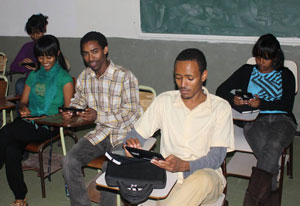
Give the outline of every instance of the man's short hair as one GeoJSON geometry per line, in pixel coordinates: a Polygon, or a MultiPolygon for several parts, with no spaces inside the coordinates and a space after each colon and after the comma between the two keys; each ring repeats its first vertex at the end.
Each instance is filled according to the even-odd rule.
{"type": "Polygon", "coordinates": [[[284,61],[284,55],[279,42],[274,35],[270,34],[265,34],[260,37],[254,46],[252,51],[253,57],[260,57],[264,59],[271,60],[272,60],[273,67],[276,69],[279,69],[283,67],[284,61]]]}
{"type": "Polygon", "coordinates": [[[106,37],[101,33],[100,32],[93,31],[89,32],[82,37],[80,43],[80,50],[82,54],[83,44],[84,44],[88,42],[89,41],[97,41],[98,43],[102,48],[103,49],[108,45],[106,37]]]}
{"type": "Polygon", "coordinates": [[[199,49],[193,48],[188,48],[179,53],[175,60],[174,65],[174,67],[177,61],[195,61],[197,62],[200,73],[200,74],[204,73],[202,72],[207,69],[207,64],[206,59],[203,53],[199,49]]]}

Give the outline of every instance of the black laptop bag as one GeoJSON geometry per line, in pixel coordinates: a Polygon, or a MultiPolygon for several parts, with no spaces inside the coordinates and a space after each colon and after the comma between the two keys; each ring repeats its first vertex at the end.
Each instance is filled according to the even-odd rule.
{"type": "Polygon", "coordinates": [[[134,204],[138,204],[143,202],[147,200],[153,189],[163,189],[166,184],[166,172],[164,169],[160,168],[153,164],[148,160],[136,158],[132,158],[118,155],[109,153],[115,161],[109,161],[107,166],[105,178],[107,185],[113,187],[119,187],[121,197],[128,201],[129,203],[134,204]],[[116,160],[122,164],[119,165],[113,162],[117,161],[116,160]]]}

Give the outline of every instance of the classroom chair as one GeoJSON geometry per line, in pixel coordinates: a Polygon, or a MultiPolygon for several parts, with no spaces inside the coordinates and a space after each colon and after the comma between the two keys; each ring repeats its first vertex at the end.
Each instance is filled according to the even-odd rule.
{"type": "Polygon", "coordinates": [[[0,52],[0,73],[1,75],[5,75],[6,70],[7,66],[7,60],[8,62],[6,54],[2,52],[0,52]]]}
{"type": "MultiPolygon", "coordinates": [[[[8,82],[7,77],[1,74],[0,75],[0,97],[7,97],[8,89],[8,82]]],[[[1,128],[6,125],[7,121],[6,114],[6,109],[3,109],[2,112],[2,123],[1,128]]],[[[12,122],[13,120],[13,113],[12,108],[8,110],[10,110],[10,116],[12,122]]]]}

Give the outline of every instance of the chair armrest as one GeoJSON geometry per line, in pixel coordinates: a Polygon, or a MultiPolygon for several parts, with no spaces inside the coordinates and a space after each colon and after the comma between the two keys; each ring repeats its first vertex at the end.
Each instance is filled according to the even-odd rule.
{"type": "Polygon", "coordinates": [[[17,95],[10,95],[6,97],[6,100],[9,101],[15,102],[20,100],[21,98],[21,96],[17,95]]]}
{"type": "Polygon", "coordinates": [[[156,138],[152,137],[151,137],[147,140],[146,141],[143,146],[144,151],[145,150],[149,150],[148,151],[153,147],[156,142],[156,138]]]}

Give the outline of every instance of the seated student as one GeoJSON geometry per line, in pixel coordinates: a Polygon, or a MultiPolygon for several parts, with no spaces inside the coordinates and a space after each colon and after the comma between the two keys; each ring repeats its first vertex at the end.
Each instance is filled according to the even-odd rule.
{"type": "Polygon", "coordinates": [[[33,14],[28,20],[26,24],[25,29],[27,33],[31,38],[33,41],[28,42],[24,44],[12,63],[11,63],[10,67],[10,71],[15,72],[24,73],[27,75],[24,77],[22,77],[18,79],[15,85],[16,95],[17,95],[21,96],[23,92],[26,79],[31,71],[35,70],[38,67],[34,66],[31,66],[27,65],[22,67],[22,63],[34,63],[37,65],[36,63],[38,62],[34,54],[33,47],[34,49],[34,44],[39,38],[43,36],[46,31],[46,26],[47,28],[48,20],[47,22],[48,17],[43,15],[44,14],[33,14]]]}
{"type": "Polygon", "coordinates": [[[178,173],[178,180],[168,197],[164,200],[158,201],[158,205],[165,206],[196,206],[206,203],[212,203],[216,201],[222,193],[226,183],[220,167],[226,156],[226,150],[232,151],[234,147],[232,114],[230,105],[224,100],[212,94],[203,86],[203,82],[207,79],[206,60],[204,55],[199,49],[184,49],[177,57],[174,64],[174,77],[179,90],[165,92],[158,96],[138,121],[134,124],[134,129],[129,132],[124,142],[130,147],[141,148],[145,140],[153,135],[156,130],[161,130],[161,135],[160,151],[166,160],[152,160],[152,163],[171,172],[178,173]]]}
{"type": "Polygon", "coordinates": [[[256,65],[244,65],[235,72],[223,83],[217,89],[216,94],[227,100],[233,105],[248,105],[254,108],[260,109],[260,113],[257,119],[252,122],[246,122],[244,125],[244,133],[247,140],[257,159],[257,165],[253,168],[251,177],[244,201],[244,205],[260,205],[261,202],[268,201],[270,205],[278,205],[270,203],[271,199],[278,197],[278,192],[274,192],[270,197],[271,187],[273,191],[277,190],[277,175],[279,171],[278,161],[284,149],[292,142],[296,128],[296,121],[292,111],[294,102],[295,90],[295,79],[292,73],[289,69],[284,67],[284,55],[277,39],[271,34],[267,34],[260,37],[254,46],[252,53],[256,60],[256,65]],[[246,101],[230,92],[235,89],[240,89],[252,93],[254,98],[246,101]]]}
{"type": "MultiPolygon", "coordinates": [[[[86,110],[85,111],[76,113],[83,119],[94,121],[96,125],[95,129],[87,134],[74,145],[64,158],[62,163],[64,178],[68,187],[71,205],[91,205],[81,168],[85,166],[94,159],[105,154],[105,152],[122,146],[123,139],[133,126],[140,116],[142,109],[139,103],[139,92],[137,79],[131,71],[113,63],[108,57],[109,50],[106,37],[99,32],[91,31],[86,34],[81,38],[80,45],[81,53],[86,67],[79,76],[76,85],[76,92],[74,97],[71,102],[70,106],[86,110]]],[[[63,116],[67,119],[74,114],[70,112],[63,112],[63,116]]],[[[105,195],[101,194],[101,201],[102,203],[105,195]]],[[[113,205],[104,201],[103,205],[113,205]]]]}
{"type": "Polygon", "coordinates": [[[53,35],[45,35],[38,40],[34,47],[34,51],[35,55],[38,60],[38,67],[35,71],[30,73],[26,81],[24,91],[20,101],[19,109],[21,117],[17,117],[13,122],[6,125],[0,131],[0,170],[5,163],[7,181],[15,197],[15,201],[11,203],[11,206],[28,206],[26,198],[27,189],[22,172],[21,157],[25,147],[28,143],[35,142],[44,141],[52,137],[53,135],[58,134],[58,130],[54,131],[50,131],[49,128],[35,124],[34,119],[28,116],[52,115],[58,113],[58,107],[63,106],[61,105],[69,106],[74,90],[72,79],[66,70],[66,65],[62,54],[60,48],[58,40],[53,35]]]}

